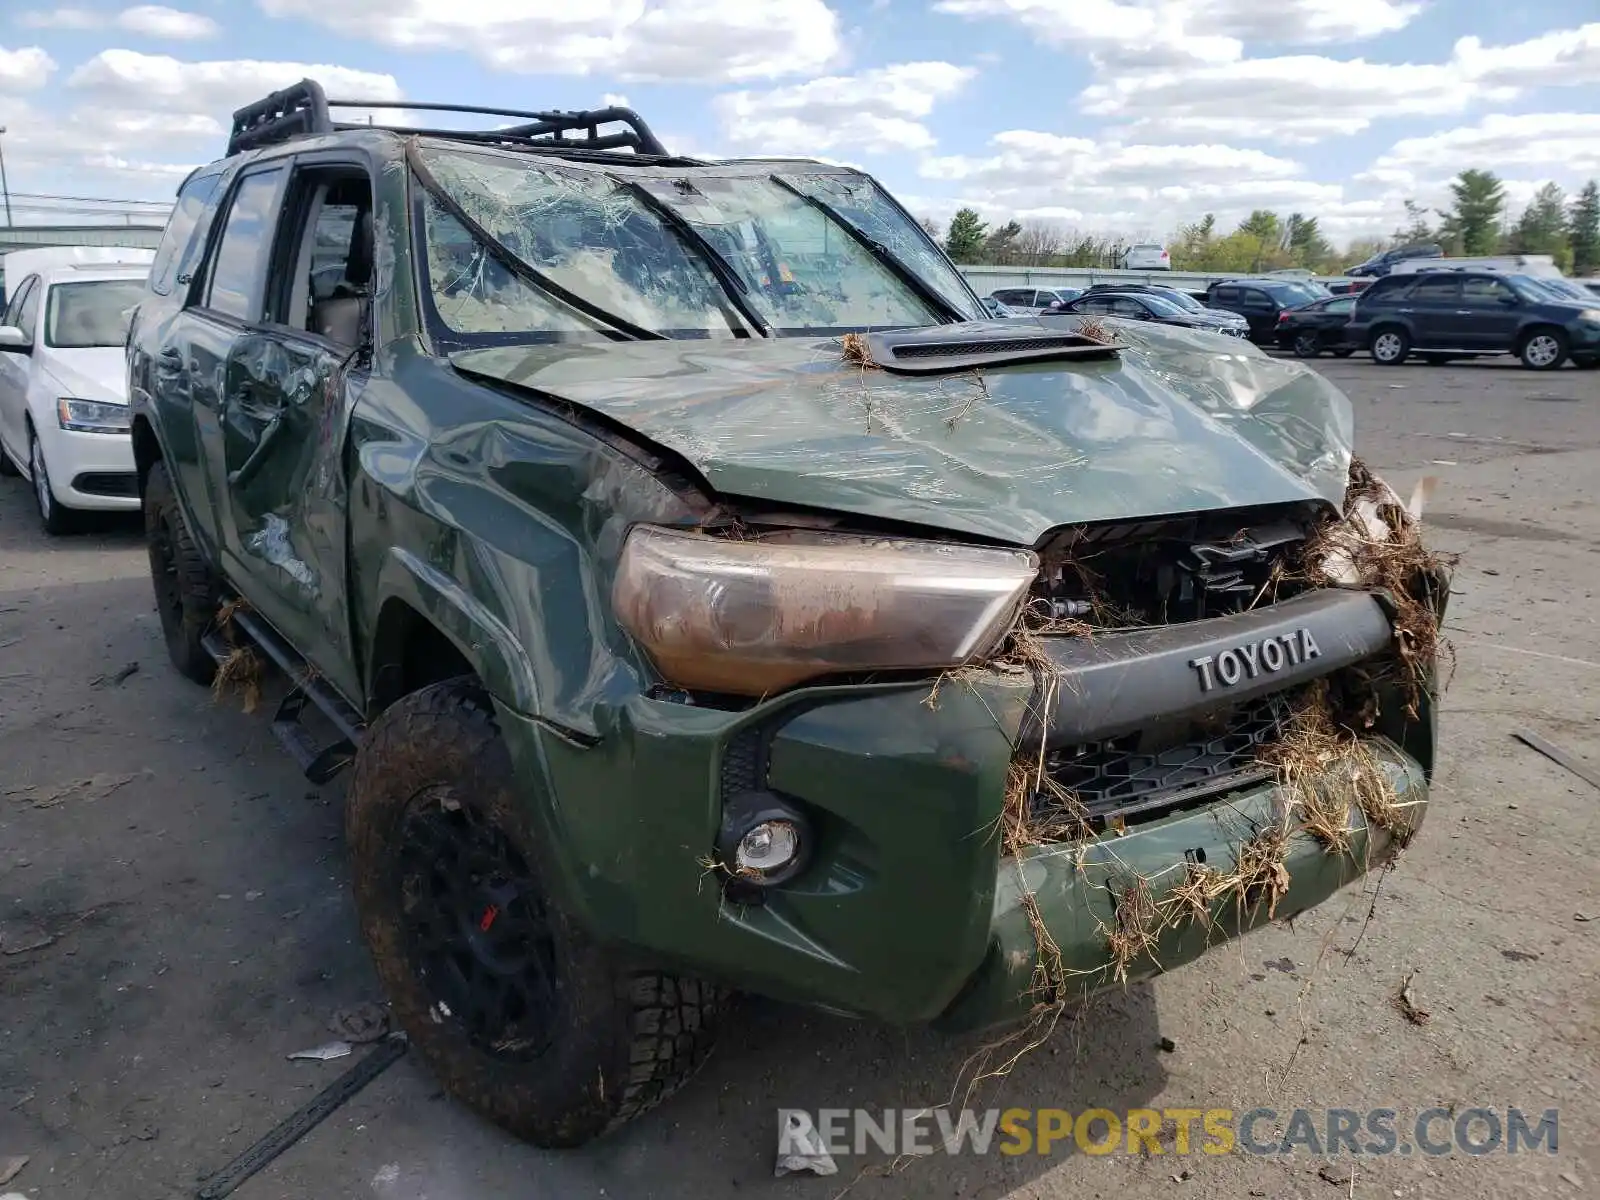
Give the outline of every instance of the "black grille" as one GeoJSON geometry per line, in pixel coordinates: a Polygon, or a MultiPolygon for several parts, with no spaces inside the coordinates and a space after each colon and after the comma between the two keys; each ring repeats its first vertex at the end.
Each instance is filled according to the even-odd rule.
{"type": "Polygon", "coordinates": [[[1121,627],[1179,623],[1244,611],[1268,598],[1279,601],[1294,593],[1295,585],[1278,571],[1304,537],[1310,523],[1310,511],[1294,507],[1228,511],[1196,517],[1072,527],[1056,533],[1041,547],[1042,569],[1033,595],[1035,613],[1058,618],[1086,617],[1098,623],[1121,627]]]}
{"type": "Polygon", "coordinates": [[[1044,336],[1010,339],[971,341],[925,342],[898,345],[893,349],[896,359],[907,358],[949,357],[972,355],[995,355],[1051,349],[1082,349],[1101,352],[1106,348],[1102,343],[1075,336],[1044,336]]]}
{"type": "MultiPolygon", "coordinates": [[[[1257,763],[1261,747],[1275,740],[1292,708],[1292,693],[1280,693],[1197,720],[1184,722],[1177,728],[1157,727],[1105,742],[1059,750],[1048,755],[1045,766],[1052,781],[1075,796],[1093,826],[1100,828],[1136,818],[1151,819],[1175,808],[1268,778],[1271,773],[1257,763]]],[[[1031,800],[1033,816],[1042,822],[1053,816],[1071,817],[1072,813],[1052,811],[1059,803],[1047,792],[1038,792],[1031,800]]]]}
{"type": "Polygon", "coordinates": [[[72,482],[72,489],[85,494],[109,497],[138,497],[138,484],[137,475],[132,472],[91,472],[77,475],[72,482]]]}

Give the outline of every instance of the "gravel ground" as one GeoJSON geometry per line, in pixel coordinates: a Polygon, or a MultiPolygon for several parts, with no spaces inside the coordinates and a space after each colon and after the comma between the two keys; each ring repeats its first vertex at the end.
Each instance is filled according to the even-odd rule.
{"type": "MultiPolygon", "coordinates": [[[[1357,403],[1359,450],[1403,491],[1427,473],[1441,481],[1425,520],[1440,548],[1463,552],[1448,628],[1460,660],[1444,706],[1442,767],[1430,820],[1373,902],[1359,890],[1288,927],[1272,927],[1151,985],[1111,994],[984,1096],[985,1105],[1034,1108],[1396,1108],[1402,1120],[1424,1107],[1560,1109],[1560,1153],[1365,1157],[1052,1154],[842,1162],[837,1177],[771,1179],[777,1107],[911,1107],[940,1102],[973,1045],[753,1002],[735,1019],[712,1066],[677,1100],[597,1147],[557,1156],[518,1145],[443,1098],[420,1064],[405,1058],[235,1193],[242,1200],[277,1198],[678,1197],[872,1197],[1574,1197],[1600,1194],[1596,1083],[1600,1080],[1600,791],[1510,737],[1530,728],[1600,768],[1600,373],[1535,374],[1501,365],[1390,369],[1324,359],[1319,364],[1357,403]],[[1409,1024],[1392,1002],[1407,977],[1428,1023],[1409,1024]]],[[[196,1186],[354,1062],[288,1062],[287,1053],[326,1041],[335,1009],[380,998],[354,922],[340,837],[340,783],[311,789],[275,747],[263,711],[248,716],[180,680],[165,661],[136,523],[107,520],[85,535],[48,543],[38,531],[24,484],[0,480],[0,887],[0,1153],[30,1158],[8,1187],[34,1197],[152,1200],[194,1195],[196,1186]]]]}

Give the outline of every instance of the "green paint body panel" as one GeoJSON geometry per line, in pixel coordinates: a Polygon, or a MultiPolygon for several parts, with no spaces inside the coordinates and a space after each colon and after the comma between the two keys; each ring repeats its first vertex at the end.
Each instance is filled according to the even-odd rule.
{"type": "Polygon", "coordinates": [[[1223,335],[1130,325],[1117,330],[1123,347],[1115,359],[984,368],[981,395],[972,375],[918,377],[852,366],[842,360],[839,340],[804,338],[718,343],[668,341],[609,346],[506,347],[457,353],[451,359],[461,370],[591,408],[683,456],[719,494],[893,520],[1028,546],[1063,524],[1314,500],[1343,503],[1353,419],[1347,399],[1314,371],[1223,335]]]}
{"type": "MultiPolygon", "coordinates": [[[[398,137],[372,130],[292,142],[220,165],[225,191],[244,173],[290,159],[365,170],[373,186],[376,263],[371,361],[351,361],[314,337],[223,318],[200,305],[197,281],[145,299],[130,336],[129,381],[138,445],[167,457],[190,528],[230,583],[362,712],[377,713],[380,677],[420,621],[446,638],[494,696],[556,900],[600,939],[628,952],[769,995],[899,1022],[981,1026],[1024,1012],[1032,946],[1019,925],[1013,864],[1001,860],[997,832],[1005,779],[1034,680],[1025,673],[981,672],[929,703],[930,681],[801,689],[736,712],[649,698],[658,679],[611,612],[610,589],[625,535],[639,522],[693,527],[719,506],[776,519],[917,527],[960,539],[1028,546],[1065,524],[1342,498],[1352,442],[1350,403],[1313,371],[1220,336],[1127,326],[1115,359],[984,368],[983,384],[846,367],[837,339],[610,343],[431,353],[415,265],[414,194],[398,137]],[[817,820],[817,853],[808,871],[757,908],[733,908],[704,865],[715,844],[732,750],[755,737],[764,748],[765,786],[800,801],[817,820]]],[[[1073,966],[1100,962],[1109,854],[1166,872],[1197,844],[1224,853],[1216,805],[1089,850],[1081,873],[1064,854],[1029,856],[1051,927],[1073,966]]],[[[1313,904],[1348,879],[1346,865],[1296,851],[1292,905],[1313,904]]],[[[1416,757],[1410,777],[1432,768],[1432,707],[1421,721],[1382,731],[1416,757]]],[[[213,248],[222,223],[206,214],[197,229],[213,248]]],[[[1200,948],[1188,941],[1170,948],[1169,967],[1200,948]]]]}
{"type": "MultiPolygon", "coordinates": [[[[1183,880],[1189,861],[1200,861],[1225,872],[1233,866],[1237,846],[1282,818],[1283,795],[1275,785],[1264,785],[1219,804],[1082,846],[1040,847],[1002,865],[993,908],[990,951],[970,987],[936,1024],[951,1032],[966,1031],[1025,1017],[1033,1006],[1033,974],[1037,955],[1035,934],[1022,902],[1024,880],[1061,955],[1062,974],[1069,999],[1119,985],[1109,964],[1105,931],[1115,926],[1116,898],[1141,876],[1149,880],[1157,901],[1183,880]]],[[[1395,841],[1353,809],[1349,853],[1331,853],[1304,831],[1292,834],[1284,861],[1290,886],[1271,913],[1265,901],[1246,903],[1234,894],[1215,902],[1210,925],[1188,919],[1162,931],[1153,950],[1127,965],[1127,982],[1133,983],[1189,963],[1213,946],[1278,919],[1290,919],[1322,902],[1390,859],[1398,848],[1395,841]]],[[[1422,824],[1428,802],[1428,785],[1422,766],[1387,742],[1377,741],[1373,751],[1395,783],[1413,833],[1422,824]]]]}

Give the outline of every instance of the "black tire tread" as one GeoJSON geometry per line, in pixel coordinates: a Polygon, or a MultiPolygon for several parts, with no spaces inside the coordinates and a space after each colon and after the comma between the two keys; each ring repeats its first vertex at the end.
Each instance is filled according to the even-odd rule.
{"type": "MultiPolygon", "coordinates": [[[[478,782],[497,779],[508,788],[515,775],[489,699],[472,676],[430,685],[397,701],[370,725],[357,754],[346,812],[346,835],[354,861],[358,907],[368,948],[398,1019],[447,1092],[494,1123],[543,1148],[573,1148],[605,1134],[647,1112],[680,1090],[710,1057],[719,1020],[732,994],[710,983],[628,965],[569,928],[568,935],[577,949],[570,963],[580,1016],[560,1031],[555,1063],[507,1064],[472,1049],[427,1020],[423,989],[410,970],[395,928],[383,917],[380,873],[391,825],[402,806],[389,797],[414,794],[414,782],[403,779],[409,761],[470,763],[478,782]],[[386,787],[391,773],[399,771],[401,787],[386,787]]],[[[530,832],[506,812],[510,827],[502,829],[529,852],[530,832]]]]}
{"type": "MultiPolygon", "coordinates": [[[[176,560],[178,583],[183,599],[183,616],[180,628],[170,630],[163,612],[163,630],[172,662],[182,675],[199,684],[210,685],[215,675],[216,663],[201,642],[214,622],[220,601],[219,588],[215,575],[192,539],[164,463],[158,460],[149,467],[145,483],[143,505],[147,538],[153,537],[155,525],[164,512],[171,512],[173,555],[176,560]]],[[[156,565],[152,558],[152,576],[156,565]]]]}

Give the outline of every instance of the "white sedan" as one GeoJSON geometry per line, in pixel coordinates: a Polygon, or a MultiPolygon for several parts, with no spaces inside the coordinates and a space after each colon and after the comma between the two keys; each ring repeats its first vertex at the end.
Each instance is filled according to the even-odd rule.
{"type": "Polygon", "coordinates": [[[96,254],[70,250],[17,251],[5,258],[8,302],[0,319],[0,474],[23,474],[30,478],[44,528],[53,535],[69,531],[79,510],[138,510],[139,504],[126,393],[124,347],[131,312],[142,297],[151,254],[147,251],[102,251],[96,254]]]}

